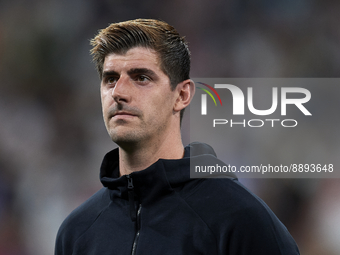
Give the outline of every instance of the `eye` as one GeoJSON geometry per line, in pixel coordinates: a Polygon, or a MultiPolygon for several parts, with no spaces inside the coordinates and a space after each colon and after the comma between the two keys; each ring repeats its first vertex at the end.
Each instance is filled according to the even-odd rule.
{"type": "Polygon", "coordinates": [[[140,75],[138,76],[137,76],[136,80],[139,82],[143,82],[144,83],[150,81],[150,78],[145,75],[140,75]]]}
{"type": "Polygon", "coordinates": [[[115,77],[108,77],[106,81],[108,85],[109,84],[115,84],[116,83],[118,79],[115,77]]]}

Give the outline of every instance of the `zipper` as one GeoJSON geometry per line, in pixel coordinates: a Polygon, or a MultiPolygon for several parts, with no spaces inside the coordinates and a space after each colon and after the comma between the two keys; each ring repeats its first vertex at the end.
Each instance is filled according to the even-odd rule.
{"type": "Polygon", "coordinates": [[[140,232],[140,218],[141,208],[142,208],[141,204],[138,204],[137,208],[136,208],[134,196],[134,188],[133,181],[130,175],[127,175],[128,185],[128,195],[130,211],[130,216],[132,221],[135,222],[136,234],[133,242],[131,254],[134,255],[136,254],[136,250],[137,244],[139,238],[140,232]]]}
{"type": "Polygon", "coordinates": [[[129,174],[128,176],[127,174],[128,186],[128,195],[130,211],[130,216],[132,221],[135,222],[136,220],[136,210],[134,198],[134,190],[133,181],[129,174]]]}
{"type": "Polygon", "coordinates": [[[137,213],[136,230],[136,234],[134,240],[132,248],[131,255],[135,255],[136,254],[136,250],[137,244],[139,238],[140,232],[140,216],[141,208],[142,208],[140,204],[139,205],[137,213]]]}

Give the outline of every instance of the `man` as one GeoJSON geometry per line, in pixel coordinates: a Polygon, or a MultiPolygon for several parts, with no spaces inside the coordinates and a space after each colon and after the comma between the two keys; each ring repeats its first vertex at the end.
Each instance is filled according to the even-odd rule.
{"type": "Polygon", "coordinates": [[[55,251],[55,255],[114,254],[226,254],[239,255],[264,254],[268,255],[299,254],[296,244],[286,229],[264,202],[245,189],[235,178],[219,179],[190,179],[189,167],[190,156],[200,162],[217,162],[221,164],[211,147],[205,144],[195,143],[184,148],[181,140],[180,125],[184,109],[189,105],[194,93],[194,83],[189,79],[190,61],[190,54],[186,43],[173,27],[162,21],[139,19],[113,24],[102,30],[92,41],[92,52],[101,80],[101,96],[104,121],[110,137],[120,147],[105,155],[101,168],[100,177],[104,187],[68,216],[58,231],[55,251]]]}

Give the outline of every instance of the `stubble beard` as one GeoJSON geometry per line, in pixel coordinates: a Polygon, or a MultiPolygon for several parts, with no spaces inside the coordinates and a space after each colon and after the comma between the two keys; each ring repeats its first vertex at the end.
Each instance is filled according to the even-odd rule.
{"type": "Polygon", "coordinates": [[[143,116],[142,112],[138,108],[127,106],[123,104],[117,104],[116,106],[109,110],[108,115],[109,117],[106,119],[105,124],[107,131],[113,142],[114,142],[119,146],[130,144],[135,144],[142,140],[143,134],[143,129],[147,128],[143,120],[143,116]],[[125,111],[135,115],[135,119],[130,122],[130,120],[119,119],[114,121],[112,116],[118,111],[125,111]]]}
{"type": "Polygon", "coordinates": [[[129,146],[127,147],[135,146],[140,143],[143,139],[143,135],[140,131],[135,128],[134,129],[130,127],[124,127],[124,125],[122,125],[117,127],[108,129],[108,132],[113,142],[114,142],[120,147],[124,147],[129,146]]]}
{"type": "Polygon", "coordinates": [[[128,151],[133,151],[139,148],[146,147],[150,146],[150,144],[159,142],[158,140],[163,135],[159,135],[164,131],[166,125],[161,125],[154,129],[150,128],[155,126],[155,123],[147,125],[139,115],[138,119],[140,123],[134,123],[134,125],[129,126],[128,123],[121,123],[115,127],[107,126],[108,132],[113,142],[114,142],[121,148],[128,151]]]}
{"type": "MultiPolygon", "coordinates": [[[[153,143],[157,143],[166,129],[166,120],[153,122],[153,120],[148,120],[144,118],[142,111],[137,108],[127,106],[118,104],[118,105],[109,111],[109,117],[113,113],[118,110],[122,110],[130,112],[136,114],[136,119],[132,120],[127,120],[119,119],[114,121],[110,118],[107,118],[105,123],[108,133],[113,141],[120,147],[126,150],[135,150],[139,148],[147,146],[153,143]],[[161,121],[162,125],[159,125],[161,121]]],[[[157,118],[157,115],[154,117],[157,118]]]]}

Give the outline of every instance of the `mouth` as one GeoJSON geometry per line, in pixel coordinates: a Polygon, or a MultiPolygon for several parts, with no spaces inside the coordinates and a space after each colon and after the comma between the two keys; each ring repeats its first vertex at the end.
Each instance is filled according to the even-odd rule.
{"type": "Polygon", "coordinates": [[[116,119],[124,119],[136,117],[136,115],[129,112],[121,111],[122,112],[117,112],[111,116],[111,118],[116,119]]]}

